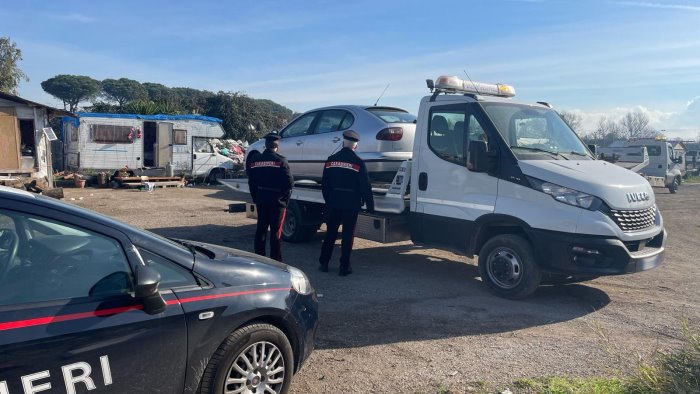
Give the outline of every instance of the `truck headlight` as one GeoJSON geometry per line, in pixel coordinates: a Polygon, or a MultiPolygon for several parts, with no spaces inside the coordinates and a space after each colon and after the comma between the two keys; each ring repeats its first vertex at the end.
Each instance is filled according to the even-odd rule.
{"type": "Polygon", "coordinates": [[[591,210],[596,210],[602,202],[599,198],[582,192],[555,184],[532,178],[528,178],[535,189],[552,196],[556,200],[563,203],[591,210]]]}
{"type": "Polygon", "coordinates": [[[304,273],[300,270],[294,267],[288,266],[288,270],[290,274],[291,278],[292,285],[295,291],[302,295],[306,295],[312,293],[313,289],[308,279],[304,273]]]}

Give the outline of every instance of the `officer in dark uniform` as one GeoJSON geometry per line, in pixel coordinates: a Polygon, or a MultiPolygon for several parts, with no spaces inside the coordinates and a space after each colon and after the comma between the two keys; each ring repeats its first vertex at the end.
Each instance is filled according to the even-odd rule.
{"type": "Polygon", "coordinates": [[[339,275],[345,276],[351,273],[350,256],[353,244],[355,227],[358,215],[364,202],[369,212],[374,212],[374,201],[367,171],[364,163],[354,151],[359,140],[359,135],[351,129],[343,133],[343,148],[337,153],[330,156],[325,163],[322,179],[322,192],[326,205],[325,218],[327,229],[319,260],[321,271],[327,272],[339,226],[342,222],[342,240],[339,275]]]}
{"type": "Polygon", "coordinates": [[[266,241],[268,229],[270,229],[270,257],[278,261],[282,261],[280,236],[285,215],[293,184],[293,180],[288,163],[285,157],[278,154],[280,136],[273,133],[265,135],[265,151],[254,156],[249,162],[248,172],[250,192],[257,209],[257,226],[254,243],[255,253],[259,255],[265,256],[266,241]]]}

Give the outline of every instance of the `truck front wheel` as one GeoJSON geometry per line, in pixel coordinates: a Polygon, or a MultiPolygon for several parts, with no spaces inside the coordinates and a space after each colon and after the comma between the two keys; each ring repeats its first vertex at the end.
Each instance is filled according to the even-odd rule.
{"type": "Polygon", "coordinates": [[[669,185],[668,189],[671,194],[675,194],[677,191],[681,183],[681,181],[679,177],[675,177],[671,185],[669,185]]]}
{"type": "Polygon", "coordinates": [[[518,299],[531,295],[539,286],[542,277],[541,272],[535,261],[531,247],[527,240],[518,235],[506,234],[493,237],[481,248],[478,259],[479,272],[483,282],[497,295],[505,298],[518,299]]]}

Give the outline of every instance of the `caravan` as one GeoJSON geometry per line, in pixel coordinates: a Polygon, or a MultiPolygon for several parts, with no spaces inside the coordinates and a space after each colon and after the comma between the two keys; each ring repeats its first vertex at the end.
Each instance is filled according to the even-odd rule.
{"type": "Polygon", "coordinates": [[[126,114],[76,113],[76,118],[62,118],[62,129],[66,167],[72,169],[114,170],[126,167],[131,168],[166,168],[169,164],[177,174],[216,179],[223,177],[225,171],[233,169],[235,163],[231,159],[218,153],[212,144],[212,140],[223,137],[224,131],[218,118],[196,115],[148,115],[126,114]]]}

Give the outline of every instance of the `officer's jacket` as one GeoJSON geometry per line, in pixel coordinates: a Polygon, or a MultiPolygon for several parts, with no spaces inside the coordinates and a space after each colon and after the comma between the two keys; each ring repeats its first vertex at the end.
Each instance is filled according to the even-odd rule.
{"type": "Polygon", "coordinates": [[[360,209],[363,203],[367,204],[367,210],[374,211],[374,203],[373,196],[365,164],[352,149],[344,148],[337,153],[329,157],[325,163],[322,180],[322,190],[324,199],[328,207],[332,208],[347,209],[360,209]]]}
{"type": "Polygon", "coordinates": [[[249,178],[249,186],[251,195],[255,204],[276,204],[281,207],[286,207],[290,197],[294,180],[290,171],[289,165],[285,157],[267,148],[263,153],[256,155],[250,162],[247,170],[249,178]]]}

